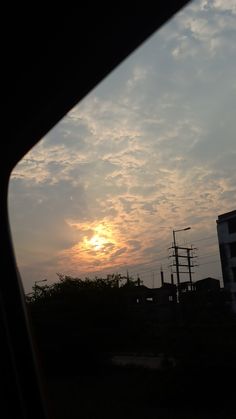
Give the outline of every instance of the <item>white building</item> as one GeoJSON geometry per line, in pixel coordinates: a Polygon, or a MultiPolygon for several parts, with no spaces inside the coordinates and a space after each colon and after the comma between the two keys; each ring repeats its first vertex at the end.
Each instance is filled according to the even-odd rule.
{"type": "Polygon", "coordinates": [[[224,284],[224,288],[230,292],[231,296],[231,306],[232,310],[236,313],[236,210],[229,212],[218,216],[217,224],[217,228],[219,245],[223,278],[224,284]]]}

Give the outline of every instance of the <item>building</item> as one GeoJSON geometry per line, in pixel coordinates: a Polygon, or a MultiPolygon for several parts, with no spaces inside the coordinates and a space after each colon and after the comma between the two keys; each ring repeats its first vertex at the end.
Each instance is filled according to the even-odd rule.
{"type": "Polygon", "coordinates": [[[164,305],[177,302],[177,289],[176,285],[169,283],[163,283],[160,288],[155,288],[151,289],[143,285],[133,286],[125,286],[121,288],[121,292],[125,295],[127,301],[131,304],[148,304],[152,303],[156,305],[164,305]]]}
{"type": "Polygon", "coordinates": [[[202,279],[195,282],[194,285],[194,289],[198,292],[210,292],[219,291],[220,289],[220,281],[217,279],[211,277],[207,277],[207,278],[202,279]]]}
{"type": "Polygon", "coordinates": [[[217,227],[219,246],[224,286],[224,289],[230,293],[230,302],[231,308],[236,314],[236,210],[229,212],[218,216],[217,227]]]}
{"type": "MultiPolygon", "coordinates": [[[[178,286],[180,296],[178,297],[182,296],[180,295],[184,293],[188,293],[192,291],[193,291],[194,283],[191,281],[183,281],[179,284],[179,288],[178,286]]],[[[181,298],[179,298],[180,301],[181,298]]]]}
{"type": "Polygon", "coordinates": [[[217,279],[209,277],[201,279],[195,282],[186,281],[181,283],[179,289],[180,291],[180,295],[179,302],[182,303],[189,300],[193,299],[197,301],[198,300],[200,301],[204,297],[206,301],[210,301],[211,297],[214,293],[218,293],[221,291],[220,286],[220,281],[217,279]]]}

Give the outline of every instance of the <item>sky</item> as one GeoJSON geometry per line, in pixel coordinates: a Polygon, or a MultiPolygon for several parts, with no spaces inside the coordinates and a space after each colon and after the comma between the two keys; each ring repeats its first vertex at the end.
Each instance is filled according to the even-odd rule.
{"type": "MultiPolygon", "coordinates": [[[[49,284],[57,281],[57,273],[81,277],[129,272],[135,279],[138,274],[146,286],[160,286],[160,267],[164,270],[166,282],[170,277],[172,230],[190,226],[191,230],[175,234],[178,244],[197,247],[193,280],[211,276],[222,279],[216,225],[217,215],[236,209],[236,143],[235,134],[236,86],[236,0],[197,0],[188,5],[133,53],[59,122],[14,168],[11,178],[9,192],[9,210],[11,227],[17,262],[26,292],[30,291],[34,282],[46,278],[49,284]]],[[[188,280],[185,273],[180,280],[188,280]]]]}

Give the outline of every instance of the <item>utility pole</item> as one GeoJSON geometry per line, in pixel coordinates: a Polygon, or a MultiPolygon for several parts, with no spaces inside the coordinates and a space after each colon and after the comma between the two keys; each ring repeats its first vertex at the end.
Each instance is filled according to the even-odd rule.
{"type": "Polygon", "coordinates": [[[174,278],[172,270],[172,267],[171,269],[171,284],[174,285],[174,278]]]}
{"type": "Polygon", "coordinates": [[[161,271],[160,269],[161,277],[161,286],[164,286],[164,273],[161,265],[161,271]]]}
{"type": "Polygon", "coordinates": [[[179,266],[178,249],[177,245],[176,244],[176,238],[175,234],[176,232],[177,231],[173,230],[173,241],[174,247],[175,263],[176,268],[177,282],[177,288],[179,288],[180,283],[179,266]]]}
{"type": "Polygon", "coordinates": [[[187,255],[188,267],[189,279],[191,286],[191,292],[193,289],[192,277],[192,273],[193,273],[191,269],[196,266],[199,266],[191,262],[192,259],[198,257],[193,254],[194,249],[195,250],[197,250],[197,248],[193,248],[191,245],[191,248],[187,248],[187,255]]]}
{"type": "MultiPolygon", "coordinates": [[[[173,263],[175,264],[171,265],[176,267],[176,274],[177,272],[177,266],[179,270],[180,266],[188,269],[185,271],[179,271],[179,274],[188,274],[189,278],[190,286],[191,290],[193,289],[192,278],[192,269],[196,266],[198,266],[191,262],[193,258],[197,257],[193,255],[193,251],[197,249],[192,247],[188,247],[176,246],[177,250],[185,253],[177,253],[177,257],[178,263],[173,263]],[[186,259],[186,263],[181,263],[180,260],[182,259],[186,259]]],[[[176,254],[175,252],[172,256],[176,259],[176,254]]],[[[180,283],[180,281],[178,285],[179,287],[180,283]]]]}
{"type": "Polygon", "coordinates": [[[179,261],[179,256],[178,252],[179,248],[176,243],[176,234],[177,232],[186,231],[191,229],[191,227],[186,227],[186,228],[175,230],[173,230],[173,245],[174,249],[175,263],[176,268],[177,282],[177,288],[179,288],[180,282],[179,261]]]}
{"type": "Polygon", "coordinates": [[[190,249],[189,247],[182,247],[177,245],[176,240],[176,234],[177,232],[186,231],[191,229],[191,227],[186,227],[186,228],[175,230],[173,230],[173,244],[172,249],[174,249],[174,252],[172,256],[173,257],[175,262],[172,266],[176,267],[177,287],[177,293],[178,299],[179,301],[180,287],[180,274],[184,274],[187,273],[189,274],[189,278],[191,289],[192,291],[192,273],[191,268],[195,265],[191,264],[191,260],[194,256],[192,254],[193,249],[191,245],[190,249]],[[181,263],[181,258],[187,258],[187,264],[181,263]],[[184,267],[188,268],[188,271],[180,271],[180,267],[184,267]],[[182,251],[186,252],[184,255],[182,251]]]}
{"type": "Polygon", "coordinates": [[[191,258],[193,257],[190,252],[192,250],[188,248],[187,249],[187,253],[188,267],[189,275],[189,279],[191,286],[191,292],[193,288],[192,285],[192,274],[191,267],[194,265],[191,265],[191,258]]]}

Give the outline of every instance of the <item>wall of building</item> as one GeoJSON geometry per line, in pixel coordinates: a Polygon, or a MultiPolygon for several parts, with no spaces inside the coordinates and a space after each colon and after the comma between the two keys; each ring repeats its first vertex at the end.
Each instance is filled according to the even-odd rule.
{"type": "Polygon", "coordinates": [[[235,227],[236,221],[236,211],[232,211],[231,213],[223,214],[218,217],[217,224],[217,228],[222,270],[224,284],[224,288],[231,293],[232,308],[236,313],[236,250],[236,231],[235,227]]]}

